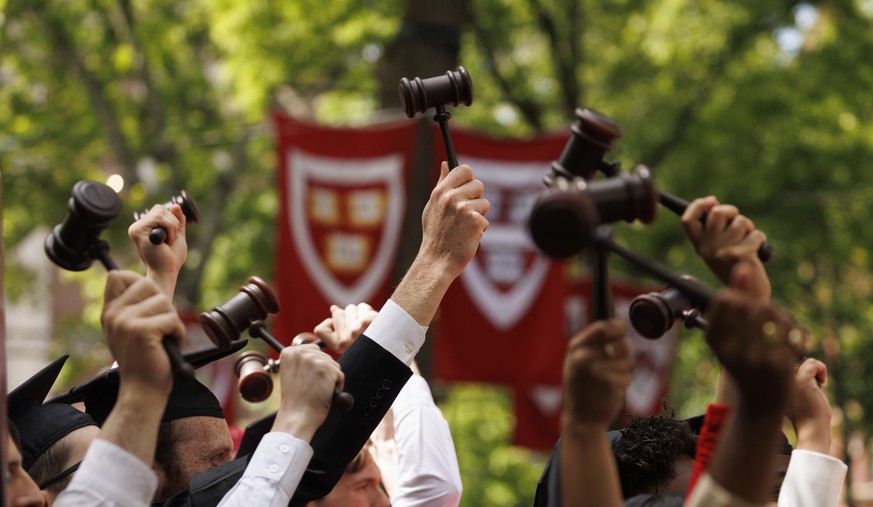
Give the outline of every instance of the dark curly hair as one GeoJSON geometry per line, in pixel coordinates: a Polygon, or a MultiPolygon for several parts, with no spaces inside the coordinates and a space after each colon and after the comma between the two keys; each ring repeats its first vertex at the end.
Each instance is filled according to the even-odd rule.
{"type": "Polygon", "coordinates": [[[686,421],[674,419],[672,411],[664,410],[663,414],[643,417],[637,416],[631,417],[620,438],[613,448],[624,498],[630,498],[636,495],[647,493],[657,493],[659,489],[668,485],[676,476],[674,461],[681,453],[694,457],[697,437],[686,421]]]}

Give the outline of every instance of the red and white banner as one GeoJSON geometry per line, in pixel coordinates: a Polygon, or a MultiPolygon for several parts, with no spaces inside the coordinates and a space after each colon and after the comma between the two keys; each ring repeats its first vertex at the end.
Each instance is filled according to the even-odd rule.
{"type": "MultiPolygon", "coordinates": [[[[477,178],[485,183],[485,195],[492,205],[488,215],[490,226],[485,233],[478,252],[457,281],[451,287],[442,302],[435,348],[435,373],[438,378],[451,381],[516,382],[560,382],[561,372],[552,368],[551,356],[563,356],[567,340],[563,318],[563,304],[568,290],[562,266],[538,253],[526,229],[526,220],[533,201],[544,188],[542,177],[549,172],[549,163],[559,157],[567,139],[566,135],[542,137],[526,141],[489,138],[472,132],[454,129],[452,135],[460,163],[470,164],[477,178]]],[[[434,140],[436,156],[442,158],[441,139],[434,140]]]]}
{"type": "MultiPolygon", "coordinates": [[[[632,343],[634,368],[632,381],[626,392],[624,415],[647,415],[660,413],[662,400],[666,394],[671,371],[678,330],[682,323],[676,323],[661,339],[651,340],[640,336],[629,323],[628,312],[631,301],[638,295],[658,290],[654,288],[649,289],[613,281],[611,285],[616,316],[627,323],[628,336],[632,343]]],[[[548,452],[554,445],[560,433],[560,417],[563,389],[561,383],[545,383],[515,384],[511,387],[516,418],[516,424],[513,440],[514,444],[548,452]]],[[[591,298],[591,285],[588,281],[573,285],[572,293],[565,306],[567,310],[566,318],[572,332],[582,329],[587,324],[591,298]]],[[[554,357],[553,368],[563,371],[563,357],[554,357]]]]}
{"type": "Polygon", "coordinates": [[[363,128],[334,128],[310,124],[279,114],[273,116],[277,137],[279,198],[278,231],[278,248],[275,285],[281,308],[274,320],[277,338],[287,343],[298,333],[310,330],[328,315],[329,306],[367,302],[378,308],[387,300],[407,202],[407,185],[414,138],[415,123],[407,121],[363,128]]]}

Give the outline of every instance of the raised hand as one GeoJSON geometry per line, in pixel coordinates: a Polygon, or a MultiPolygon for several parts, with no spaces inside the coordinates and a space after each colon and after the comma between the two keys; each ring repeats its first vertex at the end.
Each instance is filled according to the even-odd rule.
{"type": "Polygon", "coordinates": [[[174,204],[167,206],[159,204],[154,206],[138,220],[131,225],[128,230],[128,235],[134,243],[141,258],[146,266],[146,276],[157,283],[165,293],[172,298],[178,275],[187,257],[186,226],[186,219],[179,204],[174,204]],[[155,245],[149,241],[149,234],[155,227],[163,227],[167,232],[167,238],[165,242],[155,245]]]}
{"type": "Polygon", "coordinates": [[[694,200],[690,203],[682,217],[682,223],[688,237],[697,252],[703,259],[712,272],[726,285],[730,283],[732,269],[739,262],[749,262],[752,268],[749,289],[759,298],[770,299],[771,287],[763,264],[758,257],[758,250],[766,240],[766,234],[756,229],[752,221],[739,213],[735,206],[720,204],[714,196],[694,200]],[[706,214],[705,225],[700,219],[706,214]]]}
{"type": "Polygon", "coordinates": [[[315,327],[314,332],[326,346],[338,354],[342,354],[359,335],[363,333],[378,313],[367,303],[360,303],[356,305],[351,304],[343,308],[332,304],[330,308],[331,316],[323,321],[315,327]]]}
{"type": "Polygon", "coordinates": [[[344,376],[338,364],[315,344],[307,344],[284,348],[280,355],[282,367],[280,371],[281,393],[280,405],[272,431],[284,431],[310,443],[314,433],[324,421],[331,406],[334,388],[342,389],[344,376]]]}

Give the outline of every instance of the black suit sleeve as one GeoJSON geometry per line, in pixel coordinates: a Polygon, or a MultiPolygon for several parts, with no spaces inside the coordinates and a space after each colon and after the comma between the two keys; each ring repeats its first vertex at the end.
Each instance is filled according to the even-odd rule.
{"type": "MultiPolygon", "coordinates": [[[[355,458],[392,404],[400,390],[412,375],[412,370],[392,354],[366,336],[361,334],[338,360],[345,377],[344,389],[353,395],[355,401],[353,409],[347,413],[335,408],[330,410],[325,421],[316,432],[311,443],[314,455],[291,501],[290,506],[299,506],[328,494],[342,476],[347,465],[355,458]]],[[[214,507],[240,479],[249,460],[248,456],[233,461],[225,465],[194,476],[188,489],[167,500],[153,503],[151,507],[214,507]]]]}
{"type": "Polygon", "coordinates": [[[343,475],[345,468],[361,450],[376,427],[389,409],[400,390],[412,375],[412,370],[392,354],[362,334],[345,352],[338,361],[345,376],[345,390],[353,395],[355,401],[353,409],[347,413],[332,407],[323,425],[316,431],[311,444],[315,453],[291,501],[291,507],[301,506],[310,501],[327,495],[343,475]]]}

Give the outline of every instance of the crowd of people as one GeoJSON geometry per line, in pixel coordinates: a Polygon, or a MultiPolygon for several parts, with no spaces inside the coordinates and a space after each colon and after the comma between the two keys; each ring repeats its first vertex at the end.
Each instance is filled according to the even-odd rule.
{"type": "MultiPolygon", "coordinates": [[[[483,184],[465,164],[450,171],[446,163],[422,215],[423,240],[415,260],[384,306],[377,312],[366,303],[330,308],[328,317],[312,331],[339,357],[337,361],[314,344],[293,345],[281,351],[279,410],[261,422],[264,434],[248,435],[257,444],[236,457],[221,405],[208,388],[196,381],[175,380],[162,341],[168,335],[183,346],[186,330],[172,303],[177,277],[186,259],[185,218],[178,205],[157,205],[131,225],[129,234],[146,266],[146,275],[120,271],[108,273],[101,319],[106,343],[117,365],[62,397],[44,402],[67,357],[55,361],[10,393],[6,501],[9,506],[202,506],[455,506],[461,501],[462,485],[451,433],[414,361],[445,293],[473,257],[489,224],[483,184]],[[356,402],[350,412],[331,407],[336,388],[350,393],[356,402]],[[147,238],[154,227],[167,229],[167,241],[154,246],[147,238]],[[84,412],[69,404],[84,401],[84,412]]],[[[771,286],[757,252],[766,237],[734,207],[708,197],[692,202],[682,221],[695,250],[725,285],[706,310],[709,326],[705,340],[722,366],[716,397],[703,416],[678,421],[669,413],[632,419],[619,431],[608,430],[620,415],[634,364],[624,322],[615,319],[594,322],[569,340],[565,357],[562,435],[536,489],[535,506],[604,507],[626,505],[753,506],[777,502],[780,507],[837,506],[847,466],[829,455],[831,408],[821,386],[827,378],[825,365],[805,355],[806,334],[786,311],[771,301],[771,286]],[[786,418],[797,438],[792,448],[782,430],[786,418]]],[[[237,350],[216,348],[190,360],[196,368],[237,350]]]]}

